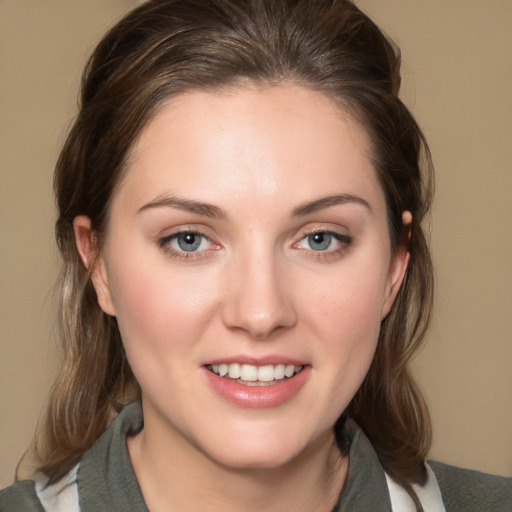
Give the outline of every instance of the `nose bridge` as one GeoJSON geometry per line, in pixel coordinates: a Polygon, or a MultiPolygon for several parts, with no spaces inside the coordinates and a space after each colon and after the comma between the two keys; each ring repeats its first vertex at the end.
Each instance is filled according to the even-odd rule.
{"type": "Polygon", "coordinates": [[[231,292],[224,305],[224,322],[229,328],[241,329],[249,333],[252,337],[260,339],[268,337],[278,329],[292,326],[296,320],[296,316],[287,278],[279,254],[271,245],[258,244],[246,250],[241,251],[232,262],[230,279],[232,284],[230,288],[231,292]]]}

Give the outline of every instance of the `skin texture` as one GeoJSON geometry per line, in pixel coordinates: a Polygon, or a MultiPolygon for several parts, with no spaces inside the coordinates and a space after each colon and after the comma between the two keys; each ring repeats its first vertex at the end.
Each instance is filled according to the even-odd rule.
{"type": "MultiPolygon", "coordinates": [[[[106,241],[93,269],[93,280],[102,310],[117,317],[128,359],[142,388],[145,428],[128,443],[131,460],[150,510],[249,510],[331,510],[347,474],[348,460],[340,458],[331,427],[353,397],[367,372],[376,346],[381,321],[388,312],[404,276],[409,254],[404,249],[391,254],[384,195],[368,156],[369,143],[362,129],[323,95],[296,86],[284,85],[271,88],[243,88],[221,93],[191,92],[169,101],[143,131],[132,149],[127,171],[113,199],[106,241]],[[212,389],[206,363],[245,358],[297,361],[306,368],[304,383],[290,398],[276,406],[254,408],[232,403],[212,389]],[[175,235],[182,230],[195,233],[200,246],[193,252],[182,251],[175,235]],[[312,243],[311,232],[336,233],[326,250],[312,243]],[[337,195],[337,201],[316,201],[337,195]]],[[[80,216],[74,220],[78,248],[87,267],[96,256],[89,219],[80,216]]]]}

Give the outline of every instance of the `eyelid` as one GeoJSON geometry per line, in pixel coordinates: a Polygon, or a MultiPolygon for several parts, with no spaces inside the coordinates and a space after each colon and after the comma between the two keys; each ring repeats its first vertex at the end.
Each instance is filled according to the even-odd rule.
{"type": "Polygon", "coordinates": [[[292,247],[308,258],[322,262],[330,262],[341,258],[350,249],[353,244],[354,240],[353,236],[339,231],[334,228],[330,228],[326,226],[317,226],[309,229],[305,229],[301,231],[296,240],[292,245],[292,247]],[[319,233],[320,233],[332,236],[337,241],[339,245],[337,248],[320,251],[316,251],[311,248],[298,247],[307,237],[319,233]]]}
{"type": "Polygon", "coordinates": [[[318,225],[310,227],[306,227],[300,230],[296,236],[296,240],[293,245],[309,236],[319,233],[327,234],[332,236],[341,242],[350,243],[353,241],[353,236],[348,233],[346,228],[328,226],[324,225],[318,225]]]}
{"type": "Polygon", "coordinates": [[[303,233],[301,237],[295,244],[297,244],[303,241],[309,237],[316,234],[322,234],[332,236],[334,239],[343,244],[352,244],[352,238],[351,236],[334,231],[325,229],[315,229],[310,231],[303,233]]]}
{"type": "Polygon", "coordinates": [[[191,234],[195,235],[200,236],[208,240],[210,240],[209,236],[197,229],[191,228],[179,228],[179,229],[168,234],[158,237],[157,243],[162,244],[169,240],[174,239],[180,235],[187,234],[191,234]]]}
{"type": "Polygon", "coordinates": [[[166,255],[177,260],[188,261],[192,261],[207,257],[213,252],[218,250],[220,248],[220,244],[214,242],[210,236],[206,234],[201,230],[196,228],[185,226],[183,226],[175,231],[164,236],[158,237],[156,244],[166,255]],[[202,238],[209,242],[210,246],[206,249],[199,251],[191,251],[189,252],[177,249],[171,246],[172,241],[182,234],[192,234],[202,238]]]}

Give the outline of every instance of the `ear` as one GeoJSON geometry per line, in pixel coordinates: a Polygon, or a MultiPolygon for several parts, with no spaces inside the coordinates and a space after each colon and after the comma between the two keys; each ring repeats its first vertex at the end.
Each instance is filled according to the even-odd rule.
{"type": "Polygon", "coordinates": [[[115,316],[115,311],[112,300],[106,265],[103,257],[99,253],[97,245],[97,239],[95,231],[91,228],[91,221],[88,216],[81,215],[76,217],[73,222],[76,246],[85,267],[90,273],[92,283],[97,295],[99,305],[104,312],[111,316],[115,316]]]}
{"type": "MultiPolygon", "coordinates": [[[[393,304],[405,276],[410,258],[410,254],[405,243],[402,243],[397,249],[393,255],[390,265],[381,317],[382,320],[387,316],[393,304]]],[[[402,223],[404,232],[404,242],[410,239],[412,215],[409,211],[402,212],[402,223]]]]}

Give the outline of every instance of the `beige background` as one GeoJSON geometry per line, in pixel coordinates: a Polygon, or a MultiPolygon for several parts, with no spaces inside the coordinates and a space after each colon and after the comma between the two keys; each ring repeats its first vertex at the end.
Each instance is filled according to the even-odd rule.
{"type": "MultiPolygon", "coordinates": [[[[512,263],[512,142],[512,1],[506,0],[359,0],[359,4],[401,45],[404,63],[404,99],[415,114],[429,139],[437,170],[437,194],[434,211],[432,243],[437,272],[436,315],[428,346],[415,361],[415,369],[431,406],[435,437],[431,456],[448,462],[512,476],[512,263]]],[[[58,266],[53,239],[54,208],[51,193],[52,166],[75,110],[78,81],[82,65],[101,33],[133,4],[134,0],[0,0],[0,437],[0,485],[10,483],[16,462],[27,446],[46,397],[55,366],[56,354],[52,325],[52,292],[58,266]]]]}

